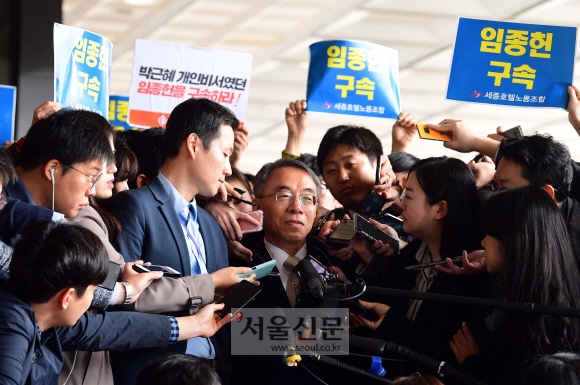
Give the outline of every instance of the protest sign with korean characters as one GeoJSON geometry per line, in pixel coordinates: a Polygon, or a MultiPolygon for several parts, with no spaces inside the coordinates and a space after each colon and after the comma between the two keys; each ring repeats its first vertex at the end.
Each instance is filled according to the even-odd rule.
{"type": "Polygon", "coordinates": [[[16,87],[4,85],[0,85],[0,146],[4,147],[4,143],[14,140],[15,118],[16,102],[16,87]]]}
{"type": "Polygon", "coordinates": [[[494,21],[465,18],[459,18],[458,27],[448,84],[447,99],[471,102],[517,106],[567,108],[568,99],[567,86],[572,84],[576,41],[576,28],[494,21]]]}
{"type": "Polygon", "coordinates": [[[109,100],[109,105],[108,118],[109,122],[115,130],[121,131],[128,130],[137,130],[137,128],[131,126],[128,122],[129,100],[129,96],[110,95],[109,100]]]}
{"type": "Polygon", "coordinates": [[[370,43],[344,40],[335,40],[313,43],[310,47],[311,57],[308,76],[307,95],[308,111],[386,118],[396,119],[401,111],[399,84],[398,54],[396,50],[370,43]]]}
{"type": "Polygon", "coordinates": [[[16,114],[16,87],[0,85],[0,145],[4,145],[4,143],[14,140],[14,122],[16,114]]]}
{"type": "Polygon", "coordinates": [[[173,108],[185,100],[193,97],[209,99],[229,108],[242,123],[246,120],[252,62],[251,54],[178,45],[137,39],[135,43],[135,51],[130,95],[129,114],[129,123],[136,126],[149,127],[159,126],[164,127],[173,108]]]}
{"type": "Polygon", "coordinates": [[[98,113],[107,118],[108,110],[110,72],[112,49],[112,43],[104,37],[85,30],[54,23],[54,39],[55,101],[61,104],[63,108],[71,108],[88,110],[98,113]]]}

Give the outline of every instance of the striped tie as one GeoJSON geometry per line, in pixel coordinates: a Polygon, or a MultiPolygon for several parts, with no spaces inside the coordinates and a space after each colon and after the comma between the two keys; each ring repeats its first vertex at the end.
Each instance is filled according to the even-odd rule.
{"type": "Polygon", "coordinates": [[[300,259],[294,256],[290,256],[284,261],[283,265],[290,270],[290,274],[287,283],[286,288],[286,292],[290,303],[292,307],[295,307],[297,300],[297,296],[300,285],[300,279],[296,273],[292,270],[297,266],[300,261],[300,259]]]}

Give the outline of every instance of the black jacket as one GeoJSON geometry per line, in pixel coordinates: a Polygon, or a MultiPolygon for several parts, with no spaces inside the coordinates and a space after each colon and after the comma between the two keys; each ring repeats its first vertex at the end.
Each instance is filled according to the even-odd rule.
{"type": "MultiPolygon", "coordinates": [[[[483,309],[443,302],[433,301],[423,301],[414,321],[409,320],[406,316],[409,300],[402,298],[369,296],[366,299],[387,304],[391,307],[382,323],[372,337],[384,340],[405,346],[439,360],[455,362],[454,356],[449,346],[449,342],[455,334],[461,327],[462,323],[481,318],[483,314],[487,314],[487,309],[483,309]]],[[[375,265],[369,265],[375,276],[374,282],[369,280],[366,284],[389,288],[407,290],[412,290],[419,272],[405,270],[403,266],[418,264],[415,255],[421,246],[422,240],[415,240],[403,248],[399,257],[378,257],[374,259],[375,265]]],[[[427,293],[455,295],[469,297],[478,297],[482,296],[490,276],[486,273],[476,275],[456,276],[438,272],[435,277],[427,293]]]]}
{"type": "Polygon", "coordinates": [[[560,205],[560,211],[564,219],[568,232],[571,243],[573,254],[577,262],[580,272],[580,204],[576,199],[568,198],[560,205]]]}
{"type": "MultiPolygon", "coordinates": [[[[231,381],[233,385],[238,384],[243,385],[248,384],[251,377],[251,383],[255,385],[267,384],[276,385],[299,385],[303,384],[316,385],[320,383],[302,368],[298,367],[287,367],[284,361],[284,356],[281,354],[276,356],[249,356],[232,356],[233,369],[231,381]],[[248,370],[256,370],[255,375],[250,375],[248,370]]],[[[281,280],[279,276],[269,275],[260,279],[260,287],[262,291],[245,307],[252,308],[267,308],[271,309],[276,307],[287,308],[291,307],[281,280]]],[[[251,250],[254,255],[252,266],[268,261],[272,259],[264,244],[263,232],[245,238],[244,246],[251,250]],[[256,254],[260,254],[260,258],[256,258],[256,254]]],[[[330,370],[324,365],[303,360],[301,364],[305,366],[311,371],[328,383],[341,383],[341,377],[338,377],[335,370],[330,370]]],[[[325,265],[330,264],[335,265],[339,261],[325,255],[323,248],[311,242],[307,242],[307,255],[312,256],[325,265]]],[[[276,266],[272,272],[277,273],[276,266]]]]}

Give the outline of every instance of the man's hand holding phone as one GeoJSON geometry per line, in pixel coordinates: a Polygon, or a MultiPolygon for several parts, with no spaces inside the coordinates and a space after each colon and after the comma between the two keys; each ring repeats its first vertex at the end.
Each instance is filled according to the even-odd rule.
{"type": "MultiPolygon", "coordinates": [[[[163,272],[159,271],[154,271],[146,273],[139,273],[133,269],[133,265],[137,264],[139,265],[143,265],[144,261],[140,260],[138,261],[126,263],[123,268],[122,281],[130,284],[132,288],[132,299],[131,303],[134,303],[143,291],[154,281],[163,277],[163,272]]],[[[119,296],[119,300],[122,305],[125,296],[122,292],[119,296]]],[[[123,285],[121,290],[124,290],[123,285]]]]}
{"type": "MultiPolygon", "coordinates": [[[[391,187],[393,183],[396,179],[396,176],[394,172],[388,156],[383,155],[377,162],[377,166],[375,178],[375,182],[374,191],[388,201],[386,203],[392,202],[399,197],[401,191],[391,187]]],[[[386,205],[384,208],[388,207],[390,205],[386,205]]]]}
{"type": "MultiPolygon", "coordinates": [[[[331,256],[333,256],[343,261],[347,260],[352,258],[353,253],[353,249],[352,244],[339,249],[333,249],[327,248],[326,252],[331,256]]],[[[330,242],[328,238],[335,230],[340,224],[342,220],[329,220],[322,226],[319,236],[325,239],[327,244],[330,242]]],[[[351,219],[345,214],[343,220],[351,219]]]]}
{"type": "Polygon", "coordinates": [[[495,159],[495,154],[499,145],[498,141],[485,137],[480,137],[475,132],[468,128],[462,120],[446,119],[437,124],[424,124],[428,129],[452,133],[452,140],[444,142],[444,147],[463,153],[466,153],[475,151],[486,155],[495,159]]]}
{"type": "MultiPolygon", "coordinates": [[[[375,255],[380,255],[391,256],[395,254],[395,250],[387,243],[384,243],[380,240],[372,241],[362,234],[358,234],[353,246],[353,250],[359,255],[365,264],[369,264],[375,255]]],[[[397,240],[399,240],[398,236],[395,230],[390,227],[390,226],[382,224],[370,218],[369,222],[374,226],[390,235],[397,240]]]]}
{"type": "MultiPolygon", "coordinates": [[[[212,336],[223,326],[232,320],[231,312],[222,318],[217,312],[223,309],[224,304],[208,304],[199,310],[195,315],[184,317],[177,317],[176,319],[179,325],[179,336],[178,340],[181,341],[197,337],[201,337],[208,338],[212,336]]],[[[238,318],[242,315],[238,314],[235,318],[238,318]]]]}

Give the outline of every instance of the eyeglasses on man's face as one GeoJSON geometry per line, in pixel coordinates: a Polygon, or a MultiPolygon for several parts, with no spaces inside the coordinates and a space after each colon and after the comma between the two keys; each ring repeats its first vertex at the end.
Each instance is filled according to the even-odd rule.
{"type": "Polygon", "coordinates": [[[89,175],[79,170],[71,165],[65,164],[64,165],[68,167],[69,167],[78,172],[84,175],[91,181],[90,190],[92,190],[101,177],[102,177],[103,173],[98,174],[100,175],[95,176],[89,175]]]}
{"type": "Polygon", "coordinates": [[[294,201],[297,196],[299,201],[302,206],[311,206],[316,205],[317,201],[317,197],[312,194],[304,194],[296,195],[286,191],[279,191],[274,194],[266,195],[258,198],[275,197],[277,202],[284,203],[288,204],[294,201]]]}

